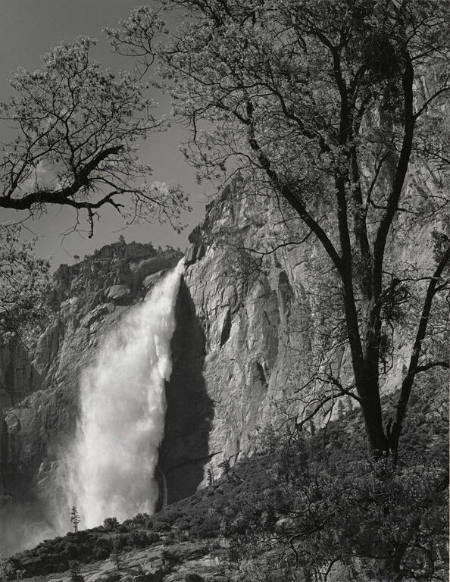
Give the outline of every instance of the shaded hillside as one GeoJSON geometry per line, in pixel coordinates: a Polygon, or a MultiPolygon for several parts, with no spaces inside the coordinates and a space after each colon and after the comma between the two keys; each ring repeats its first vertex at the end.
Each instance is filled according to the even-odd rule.
{"type": "Polygon", "coordinates": [[[258,439],[259,454],[224,469],[224,475],[193,496],[173,504],[154,516],[141,514],[120,524],[110,518],[104,526],[42,543],[35,549],[16,556],[9,563],[8,570],[24,569],[27,577],[66,571],[75,559],[81,563],[80,572],[88,580],[127,580],[130,574],[146,575],[145,580],[182,581],[189,574],[200,574],[205,581],[257,581],[315,580],[328,571],[328,582],[398,580],[441,580],[446,578],[448,525],[446,516],[447,496],[447,448],[448,422],[440,407],[430,407],[430,396],[436,405],[446,404],[439,377],[423,384],[421,395],[414,400],[405,433],[401,457],[397,468],[391,467],[390,462],[374,465],[367,458],[360,415],[354,411],[315,433],[288,434],[266,430],[260,432],[258,439]]]}

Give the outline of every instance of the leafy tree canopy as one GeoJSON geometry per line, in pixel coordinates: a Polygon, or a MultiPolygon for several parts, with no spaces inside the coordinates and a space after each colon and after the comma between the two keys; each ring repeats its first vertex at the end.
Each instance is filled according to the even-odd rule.
{"type": "Polygon", "coordinates": [[[332,374],[327,381],[335,390],[334,397],[351,393],[363,410],[368,440],[375,455],[397,449],[409,398],[417,374],[436,366],[449,367],[445,359],[430,357],[424,348],[432,329],[433,303],[447,288],[445,275],[450,253],[442,217],[446,208],[446,147],[449,133],[442,114],[449,91],[446,1],[432,0],[166,0],[164,10],[184,10],[183,25],[166,40],[162,20],[164,12],[140,7],[119,28],[107,31],[115,48],[121,53],[135,57],[140,75],[157,61],[163,84],[172,91],[175,115],[192,126],[192,137],[184,151],[201,175],[226,176],[238,170],[247,179],[254,194],[273,197],[306,237],[312,236],[319,244],[323,256],[333,267],[340,293],[334,308],[341,316],[341,329],[349,349],[354,379],[349,386],[332,374]],[[417,314],[412,325],[411,350],[401,385],[396,415],[389,422],[383,416],[379,389],[384,379],[383,354],[389,329],[399,325],[399,313],[417,314]],[[427,226],[431,244],[436,241],[435,265],[406,265],[399,270],[390,263],[390,257],[408,247],[412,253],[414,224],[427,226]]]}
{"type": "Polygon", "coordinates": [[[129,218],[147,219],[156,216],[177,226],[180,213],[186,206],[186,198],[179,188],[149,183],[151,167],[138,159],[138,143],[147,137],[150,131],[160,128],[161,124],[151,113],[153,103],[145,94],[145,86],[126,73],[113,74],[92,61],[89,53],[94,41],[80,38],[74,42],[56,47],[44,57],[42,69],[32,72],[19,70],[11,81],[15,96],[0,105],[0,117],[5,122],[4,135],[11,135],[11,125],[14,135],[10,140],[3,138],[0,148],[0,207],[35,213],[50,204],[73,207],[78,215],[86,212],[92,237],[95,218],[100,208],[109,205],[118,211],[127,213],[129,218]]]}
{"type": "Polygon", "coordinates": [[[3,341],[15,337],[18,332],[26,343],[41,323],[46,311],[46,302],[49,283],[49,263],[41,258],[36,258],[33,253],[33,242],[22,242],[21,229],[18,225],[0,227],[0,333],[3,341]]]}

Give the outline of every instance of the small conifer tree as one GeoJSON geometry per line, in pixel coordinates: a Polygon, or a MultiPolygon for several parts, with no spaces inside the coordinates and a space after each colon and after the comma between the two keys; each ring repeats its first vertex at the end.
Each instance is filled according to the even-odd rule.
{"type": "Polygon", "coordinates": [[[78,510],[76,506],[72,506],[70,520],[73,526],[74,532],[74,533],[78,532],[78,526],[80,522],[80,518],[78,510]]]}

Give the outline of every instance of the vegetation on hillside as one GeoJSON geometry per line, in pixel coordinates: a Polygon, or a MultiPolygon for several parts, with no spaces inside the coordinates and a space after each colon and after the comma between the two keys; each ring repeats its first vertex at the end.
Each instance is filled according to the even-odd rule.
{"type": "Polygon", "coordinates": [[[438,412],[430,402],[446,404],[438,376],[424,384],[412,403],[412,413],[406,426],[401,456],[396,467],[389,458],[376,462],[369,457],[360,431],[361,415],[356,411],[312,434],[304,432],[281,435],[273,429],[266,429],[259,434],[258,454],[229,468],[222,477],[188,499],[175,503],[154,516],[141,514],[120,524],[114,519],[107,519],[103,526],[47,541],[11,559],[11,570],[24,569],[28,575],[40,575],[68,569],[71,560],[90,561],[106,559],[113,553],[161,544],[169,554],[171,545],[188,540],[204,543],[205,552],[224,539],[228,549],[221,561],[246,570],[246,580],[257,580],[256,572],[264,572],[268,581],[273,568],[273,580],[289,580],[296,572],[304,575],[306,580],[317,580],[334,567],[344,568],[349,580],[360,580],[363,575],[369,580],[405,580],[416,579],[434,581],[444,580],[447,560],[447,419],[444,405],[438,412]]]}
{"type": "Polygon", "coordinates": [[[42,325],[48,310],[46,305],[49,289],[49,261],[36,257],[33,252],[34,246],[33,241],[24,242],[21,238],[23,234],[20,225],[0,225],[0,333],[2,343],[19,335],[19,339],[28,342],[42,325]]]}

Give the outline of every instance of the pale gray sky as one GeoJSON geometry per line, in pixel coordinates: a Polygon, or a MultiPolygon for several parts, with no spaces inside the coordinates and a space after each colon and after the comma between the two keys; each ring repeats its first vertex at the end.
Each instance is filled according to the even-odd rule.
{"type": "MultiPolygon", "coordinates": [[[[98,40],[99,44],[95,55],[98,61],[110,67],[126,66],[126,60],[118,64],[117,58],[110,50],[101,31],[104,26],[115,26],[120,19],[125,18],[131,9],[143,5],[146,1],[126,0],[0,0],[0,99],[5,99],[9,93],[8,80],[18,66],[33,70],[40,66],[40,56],[62,41],[69,41],[79,36],[89,36],[98,40]]],[[[101,221],[97,224],[93,239],[89,240],[86,234],[76,233],[64,237],[60,235],[73,225],[73,213],[68,209],[49,209],[49,213],[27,224],[38,237],[36,250],[40,255],[50,258],[54,265],[73,262],[73,255],[82,256],[107,243],[117,240],[121,233],[128,240],[149,241],[156,245],[186,246],[188,233],[201,219],[207,194],[215,189],[212,185],[198,186],[195,181],[193,170],[187,165],[178,149],[178,145],[185,135],[181,127],[173,127],[169,132],[156,135],[146,142],[142,149],[142,155],[154,168],[153,179],[181,185],[191,194],[192,214],[185,218],[189,225],[182,235],[177,235],[167,226],[143,224],[134,224],[122,231],[123,223],[111,210],[104,210],[101,221]]],[[[9,221],[13,215],[0,208],[0,222],[9,221]]],[[[168,111],[168,104],[160,98],[161,110],[168,111]]]]}

